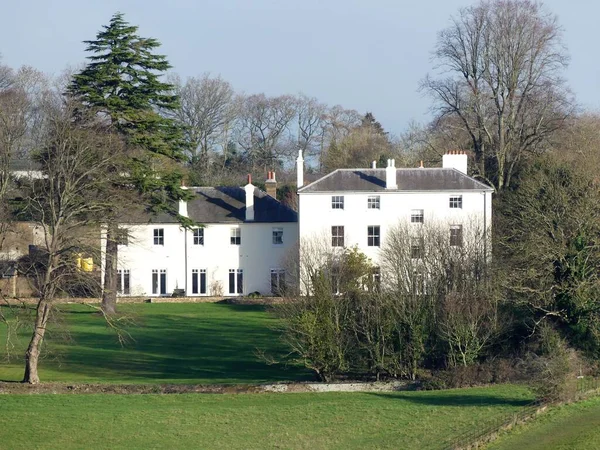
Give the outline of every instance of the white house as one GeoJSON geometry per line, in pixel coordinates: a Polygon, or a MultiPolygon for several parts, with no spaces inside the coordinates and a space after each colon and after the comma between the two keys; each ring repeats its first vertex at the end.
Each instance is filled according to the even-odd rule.
{"type": "Polygon", "coordinates": [[[119,226],[128,230],[128,237],[118,248],[118,291],[120,296],[169,296],[175,293],[190,296],[230,296],[247,295],[253,292],[264,294],[276,294],[285,284],[283,261],[296,246],[298,237],[297,213],[274,199],[274,175],[270,175],[266,185],[270,195],[253,186],[249,176],[249,183],[244,187],[208,187],[190,188],[195,194],[195,198],[188,202],[180,202],[179,213],[205,226],[192,230],[184,230],[174,218],[166,215],[133,214],[119,226]]]}
{"type": "Polygon", "coordinates": [[[299,228],[300,242],[310,239],[326,237],[332,247],[357,247],[377,265],[379,251],[388,231],[402,221],[416,227],[430,222],[448,228],[448,238],[450,245],[462,245],[463,226],[475,224],[486,234],[491,227],[492,205],[491,197],[493,189],[467,175],[467,156],[464,152],[456,151],[443,155],[443,168],[395,168],[395,160],[388,160],[387,167],[364,169],[339,169],[303,187],[302,155],[297,159],[299,206],[299,228]]]}

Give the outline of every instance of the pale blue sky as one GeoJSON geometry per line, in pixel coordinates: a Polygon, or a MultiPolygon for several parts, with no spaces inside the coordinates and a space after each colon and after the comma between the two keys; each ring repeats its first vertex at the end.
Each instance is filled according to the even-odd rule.
{"type": "MultiPolygon", "coordinates": [[[[31,0],[6,2],[1,7],[0,48],[5,63],[15,67],[25,64],[58,75],[66,66],[82,64],[85,57],[83,40],[92,39],[116,10],[125,13],[127,21],[139,26],[141,35],[156,38],[163,44],[160,51],[167,55],[176,72],[184,77],[209,72],[222,75],[238,91],[275,95],[302,92],[331,105],[338,104],[363,112],[372,111],[386,129],[398,135],[412,120],[427,122],[430,101],[417,92],[418,82],[433,66],[430,56],[438,31],[448,25],[450,16],[471,0],[320,0],[169,0],[95,0],[31,0]]],[[[572,59],[566,74],[570,86],[583,106],[594,109],[600,108],[600,61],[594,36],[600,12],[600,2],[577,0],[548,0],[543,3],[558,16],[572,59]]]]}

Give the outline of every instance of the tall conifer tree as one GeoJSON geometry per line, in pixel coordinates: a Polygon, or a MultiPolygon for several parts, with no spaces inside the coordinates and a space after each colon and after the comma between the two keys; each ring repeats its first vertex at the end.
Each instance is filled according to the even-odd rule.
{"type": "MultiPolygon", "coordinates": [[[[123,137],[130,151],[123,159],[123,167],[115,180],[115,186],[125,190],[127,186],[134,186],[142,197],[148,209],[154,211],[162,210],[177,215],[173,201],[187,196],[180,187],[182,176],[167,160],[183,160],[185,145],[182,129],[176,122],[160,113],[178,108],[178,100],[171,85],[160,80],[160,76],[171,67],[165,56],[152,53],[160,44],[156,39],[140,37],[137,33],[138,28],[126,22],[121,13],[116,13],[97,35],[95,40],[86,41],[89,62],[85,69],[73,77],[68,93],[76,98],[87,108],[91,108],[106,125],[107,132],[115,132],[123,137]],[[127,181],[122,178],[122,174],[128,174],[127,181]]],[[[117,267],[117,253],[119,236],[117,207],[113,215],[107,219],[107,241],[104,266],[105,272],[103,300],[103,309],[108,315],[116,311],[117,267]]]]}

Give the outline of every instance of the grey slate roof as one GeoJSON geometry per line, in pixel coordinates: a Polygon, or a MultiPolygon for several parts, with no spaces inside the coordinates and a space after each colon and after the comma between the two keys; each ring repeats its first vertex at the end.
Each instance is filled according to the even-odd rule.
{"type": "MultiPolygon", "coordinates": [[[[189,218],[197,222],[206,224],[215,223],[240,223],[245,221],[245,190],[241,187],[197,187],[189,189],[195,193],[195,198],[189,201],[187,206],[189,218]]],[[[251,223],[292,222],[298,222],[297,213],[259,189],[255,187],[254,192],[254,212],[255,220],[251,223]]],[[[129,211],[128,217],[122,217],[123,221],[129,223],[177,223],[176,218],[164,213],[153,215],[138,211],[129,211]]]]}
{"type": "MultiPolygon", "coordinates": [[[[403,168],[396,169],[397,185],[397,191],[464,191],[468,190],[487,191],[492,191],[493,189],[455,169],[433,168],[403,168]]],[[[342,191],[386,191],[385,184],[386,175],[385,168],[376,169],[339,169],[300,189],[299,193],[333,192],[342,191]]]]}

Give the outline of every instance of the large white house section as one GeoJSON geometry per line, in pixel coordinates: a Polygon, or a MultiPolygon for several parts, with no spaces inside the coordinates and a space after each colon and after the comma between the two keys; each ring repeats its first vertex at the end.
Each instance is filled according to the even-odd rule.
{"type": "MultiPolygon", "coordinates": [[[[396,168],[394,160],[388,160],[386,168],[376,168],[373,162],[373,168],[339,169],[302,188],[303,177],[299,176],[299,229],[301,248],[306,241],[312,239],[323,239],[332,247],[356,247],[377,264],[380,250],[390,229],[403,223],[416,228],[429,224],[447,228],[448,245],[460,245],[463,238],[463,227],[478,227],[487,242],[492,216],[492,204],[491,197],[493,189],[467,175],[467,156],[464,152],[456,151],[443,155],[443,168],[396,168]]],[[[298,174],[302,172],[302,155],[297,160],[298,174]]]]}
{"type": "MultiPolygon", "coordinates": [[[[297,213],[281,203],[271,196],[253,186],[250,179],[246,187],[208,187],[190,188],[196,196],[188,202],[180,202],[180,213],[204,226],[185,231],[174,218],[167,215],[132,214],[119,226],[128,232],[118,247],[118,296],[170,296],[174,294],[182,296],[238,296],[258,292],[263,295],[278,294],[285,285],[284,261],[296,247],[298,238],[297,213]]],[[[273,183],[267,182],[269,191],[273,183]]]]}

